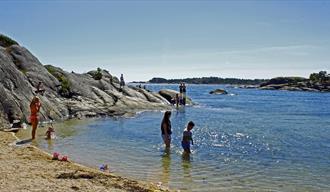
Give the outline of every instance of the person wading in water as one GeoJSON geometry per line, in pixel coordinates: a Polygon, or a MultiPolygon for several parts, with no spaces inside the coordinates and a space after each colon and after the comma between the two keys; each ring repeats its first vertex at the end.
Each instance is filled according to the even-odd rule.
{"type": "Polygon", "coordinates": [[[30,109],[31,113],[30,117],[30,121],[32,125],[32,140],[36,139],[35,138],[36,130],[38,126],[39,120],[38,114],[40,110],[41,106],[40,100],[39,97],[35,96],[32,100],[30,104],[30,109]]]}

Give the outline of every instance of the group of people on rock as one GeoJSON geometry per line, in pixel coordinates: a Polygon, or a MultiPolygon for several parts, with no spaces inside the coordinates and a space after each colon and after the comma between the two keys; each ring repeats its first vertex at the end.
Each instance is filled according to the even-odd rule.
{"type": "MultiPolygon", "coordinates": [[[[161,135],[165,145],[166,149],[169,149],[171,144],[171,142],[172,128],[170,119],[171,115],[171,111],[166,111],[164,114],[164,116],[161,123],[161,135]]],[[[190,121],[189,121],[185,129],[184,129],[182,138],[181,145],[185,153],[190,154],[191,152],[190,148],[190,144],[194,145],[193,144],[192,133],[191,131],[195,125],[194,122],[190,121]]]]}
{"type": "Polygon", "coordinates": [[[185,83],[180,83],[179,88],[179,93],[174,96],[176,97],[172,98],[171,102],[174,106],[174,104],[178,107],[180,105],[186,105],[186,87],[185,83]]]}

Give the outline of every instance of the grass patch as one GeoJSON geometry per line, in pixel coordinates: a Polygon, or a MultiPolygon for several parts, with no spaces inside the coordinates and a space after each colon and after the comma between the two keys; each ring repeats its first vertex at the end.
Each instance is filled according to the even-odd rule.
{"type": "Polygon", "coordinates": [[[27,74],[27,70],[22,68],[19,68],[19,72],[20,70],[25,76],[27,74]]]}
{"type": "Polygon", "coordinates": [[[51,74],[56,78],[57,78],[60,83],[61,83],[60,85],[59,94],[64,97],[71,97],[72,93],[71,92],[71,84],[68,78],[62,73],[60,68],[55,67],[51,65],[45,65],[45,67],[48,71],[51,74]]]}
{"type": "Polygon", "coordinates": [[[102,69],[101,68],[97,68],[97,70],[95,71],[91,71],[86,74],[88,74],[92,76],[95,80],[101,80],[103,76],[102,73],[102,69]]]}
{"type": "Polygon", "coordinates": [[[18,43],[14,40],[2,34],[0,34],[0,46],[4,47],[8,47],[12,45],[18,45],[18,43]]]}

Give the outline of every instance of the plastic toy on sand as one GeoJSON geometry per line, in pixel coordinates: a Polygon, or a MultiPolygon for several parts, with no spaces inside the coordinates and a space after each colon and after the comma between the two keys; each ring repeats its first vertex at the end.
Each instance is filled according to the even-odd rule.
{"type": "Polygon", "coordinates": [[[103,164],[98,168],[102,171],[104,171],[104,172],[109,170],[109,166],[107,164],[103,164]]]}
{"type": "Polygon", "coordinates": [[[55,160],[59,160],[59,156],[60,154],[56,152],[53,153],[53,158],[51,159],[55,160]]]}
{"type": "Polygon", "coordinates": [[[67,156],[63,156],[61,159],[61,161],[68,161],[68,157],[67,156]]]}

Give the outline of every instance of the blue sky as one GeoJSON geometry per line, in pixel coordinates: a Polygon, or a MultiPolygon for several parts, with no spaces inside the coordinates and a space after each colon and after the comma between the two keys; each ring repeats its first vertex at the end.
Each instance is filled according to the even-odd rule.
{"type": "Polygon", "coordinates": [[[312,72],[316,72],[320,70],[330,70],[330,1],[222,1],[217,1],[0,1],[0,32],[11,37],[27,48],[40,59],[43,64],[52,64],[68,71],[85,72],[99,67],[105,68],[118,77],[122,72],[127,80],[148,80],[153,77],[177,78],[211,76],[249,78],[268,78],[278,76],[307,76],[312,72]]]}

